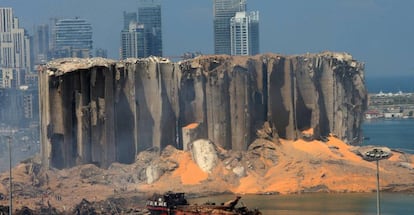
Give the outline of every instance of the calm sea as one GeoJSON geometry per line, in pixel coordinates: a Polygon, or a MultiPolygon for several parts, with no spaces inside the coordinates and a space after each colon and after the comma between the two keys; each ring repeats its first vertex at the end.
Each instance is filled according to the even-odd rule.
{"type": "MultiPolygon", "coordinates": [[[[241,203],[251,209],[258,208],[265,215],[376,215],[376,193],[362,194],[334,194],[318,193],[315,194],[281,195],[248,195],[242,196],[241,203]]],[[[414,214],[414,195],[410,194],[383,193],[381,196],[381,215],[409,215],[414,214]]],[[[215,202],[218,204],[233,199],[235,195],[220,195],[222,196],[206,197],[204,198],[190,199],[190,203],[196,203],[201,204],[207,202],[215,202]]]]}
{"type": "Polygon", "coordinates": [[[366,140],[364,140],[364,145],[378,145],[387,146],[391,148],[398,149],[411,153],[414,153],[414,119],[388,119],[390,120],[382,119],[378,119],[374,120],[366,120],[362,126],[364,137],[366,137],[366,140]]]}

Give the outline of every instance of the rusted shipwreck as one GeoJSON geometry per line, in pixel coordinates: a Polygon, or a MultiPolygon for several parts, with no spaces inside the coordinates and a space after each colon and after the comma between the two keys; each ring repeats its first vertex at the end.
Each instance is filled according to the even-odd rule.
{"type": "Polygon", "coordinates": [[[241,197],[239,195],[234,199],[220,205],[217,205],[213,203],[207,203],[199,205],[195,204],[194,205],[190,205],[185,197],[185,193],[177,193],[169,192],[162,195],[155,194],[152,198],[147,201],[146,206],[149,211],[151,215],[208,215],[206,214],[213,215],[261,215],[261,212],[257,209],[252,210],[244,206],[236,207],[241,197]]]}

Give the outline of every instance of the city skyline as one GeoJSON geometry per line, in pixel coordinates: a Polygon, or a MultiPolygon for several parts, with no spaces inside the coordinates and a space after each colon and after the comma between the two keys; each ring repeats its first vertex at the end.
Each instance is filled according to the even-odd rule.
{"type": "MultiPolygon", "coordinates": [[[[310,2],[303,0],[292,1],[273,1],[269,2],[255,1],[249,1],[249,8],[260,11],[260,37],[262,53],[270,52],[286,54],[298,54],[310,52],[319,52],[327,50],[351,53],[356,59],[366,63],[366,74],[370,76],[413,75],[414,71],[414,66],[411,62],[411,51],[414,47],[412,40],[414,36],[414,30],[410,27],[414,21],[414,16],[409,9],[414,8],[414,2],[406,0],[391,3],[383,0],[364,0],[336,1],[318,0],[310,2]]],[[[19,17],[21,24],[32,34],[34,25],[48,23],[50,17],[72,17],[79,16],[90,21],[94,28],[94,47],[108,49],[108,57],[118,59],[119,55],[119,33],[122,29],[122,11],[135,11],[138,7],[138,0],[127,0],[120,2],[108,2],[104,4],[96,0],[84,1],[74,0],[70,1],[66,0],[61,1],[41,0],[34,2],[27,2],[7,0],[2,1],[2,7],[13,7],[15,16],[19,17]],[[92,8],[98,13],[89,13],[92,8]]],[[[178,0],[176,1],[162,1],[163,18],[163,47],[165,56],[175,56],[190,51],[200,51],[205,54],[214,54],[213,35],[213,1],[202,1],[178,0]]]]}
{"type": "Polygon", "coordinates": [[[159,1],[149,0],[140,0],[137,12],[123,12],[123,29],[121,32],[121,40],[120,59],[133,58],[142,58],[152,56],[163,56],[162,20],[162,16],[161,5],[159,1]]]}
{"type": "Polygon", "coordinates": [[[242,12],[246,11],[246,0],[213,0],[213,16],[214,14],[213,20],[214,42],[214,54],[226,54],[230,55],[232,53],[231,48],[231,28],[230,24],[231,20],[236,14],[238,12],[242,12]]]}

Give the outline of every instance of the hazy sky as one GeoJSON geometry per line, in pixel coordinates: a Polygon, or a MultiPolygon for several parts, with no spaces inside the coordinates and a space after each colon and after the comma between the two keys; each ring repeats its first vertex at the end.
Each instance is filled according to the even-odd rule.
{"type": "MultiPolygon", "coordinates": [[[[414,12],[414,0],[248,0],[248,10],[260,10],[260,34],[261,52],[270,52],[286,54],[299,54],[309,52],[318,52],[326,50],[345,52],[351,53],[355,59],[366,63],[366,76],[414,75],[414,12]]],[[[15,16],[19,17],[21,25],[33,33],[33,25],[38,24],[48,23],[50,17],[72,18],[77,16],[86,19],[92,24],[94,31],[94,48],[103,48],[107,49],[111,58],[119,59],[120,32],[123,24],[122,19],[122,11],[137,11],[138,0],[0,0],[0,7],[13,7],[15,16]]],[[[213,54],[213,23],[212,0],[162,0],[164,56],[176,56],[188,51],[200,51],[205,54],[213,54]]]]}

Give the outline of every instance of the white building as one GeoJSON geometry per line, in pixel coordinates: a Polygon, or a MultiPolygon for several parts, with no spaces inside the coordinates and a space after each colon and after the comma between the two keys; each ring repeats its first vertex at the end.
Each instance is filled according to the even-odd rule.
{"type": "Polygon", "coordinates": [[[0,87],[5,88],[16,88],[23,84],[24,84],[24,75],[30,72],[31,67],[30,56],[30,39],[23,28],[20,28],[18,18],[13,17],[13,13],[12,8],[0,8],[0,87]]]}
{"type": "Polygon", "coordinates": [[[124,29],[121,33],[121,59],[132,58],[142,58],[146,57],[145,52],[146,46],[144,25],[143,24],[139,24],[135,22],[131,22],[129,25],[129,29],[124,29]]]}
{"type": "Polygon", "coordinates": [[[247,5],[246,0],[214,0],[213,2],[214,24],[213,22],[214,28],[214,50],[215,54],[231,54],[231,34],[230,21],[232,17],[234,17],[237,12],[241,12],[246,11],[247,5]]]}
{"type": "Polygon", "coordinates": [[[384,114],[384,118],[403,118],[404,116],[405,115],[401,112],[387,112],[385,113],[384,114]]]}
{"type": "Polygon", "coordinates": [[[259,53],[259,12],[255,11],[255,12],[246,13],[244,10],[243,12],[237,12],[235,16],[231,18],[230,22],[231,40],[231,55],[255,55],[259,53]]]}

